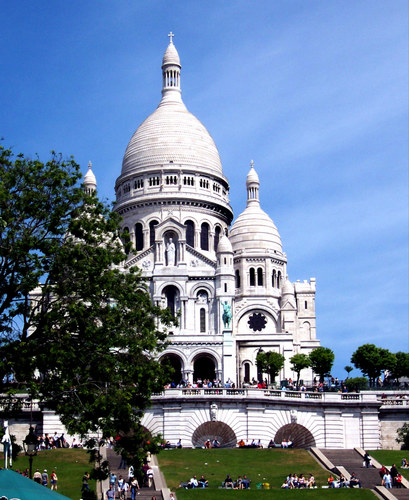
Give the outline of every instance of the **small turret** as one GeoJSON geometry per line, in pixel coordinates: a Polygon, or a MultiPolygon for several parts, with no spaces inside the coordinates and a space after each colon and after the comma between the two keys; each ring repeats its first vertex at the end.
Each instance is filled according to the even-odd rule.
{"type": "Polygon", "coordinates": [[[92,170],[92,165],[91,161],[89,161],[88,166],[88,170],[85,176],[84,177],[84,189],[87,194],[91,194],[95,192],[96,192],[97,185],[96,178],[92,170]]]}

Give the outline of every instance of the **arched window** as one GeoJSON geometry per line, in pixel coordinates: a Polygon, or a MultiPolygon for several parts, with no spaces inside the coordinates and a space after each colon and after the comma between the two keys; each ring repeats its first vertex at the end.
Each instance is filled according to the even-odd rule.
{"type": "Polygon", "coordinates": [[[206,313],[205,308],[201,308],[200,311],[200,332],[202,333],[206,332],[206,313]]]}
{"type": "Polygon", "coordinates": [[[278,271],[277,276],[277,288],[280,288],[281,284],[281,273],[282,272],[278,271]]]}
{"type": "Polygon", "coordinates": [[[221,229],[221,227],[220,226],[216,226],[215,230],[214,243],[214,249],[215,253],[217,251],[217,247],[220,239],[221,229]]]}
{"type": "Polygon", "coordinates": [[[176,314],[177,304],[178,291],[176,287],[172,285],[167,285],[169,286],[166,286],[163,293],[165,298],[166,307],[170,310],[171,314],[175,317],[176,314]]]}
{"type": "Polygon", "coordinates": [[[255,270],[254,268],[250,268],[249,273],[250,271],[250,286],[255,286],[255,270]]]}
{"type": "Polygon", "coordinates": [[[276,285],[276,270],[273,270],[272,277],[272,287],[274,288],[276,285]]]}
{"type": "Polygon", "coordinates": [[[143,229],[143,227],[141,223],[137,223],[135,226],[135,249],[138,251],[142,250],[144,246],[143,229]]]}
{"type": "Polygon", "coordinates": [[[257,282],[258,286],[263,286],[263,272],[262,268],[258,268],[257,271],[257,282]]]}
{"type": "Polygon", "coordinates": [[[154,245],[155,241],[155,226],[158,225],[158,221],[154,220],[149,223],[150,235],[150,246],[154,245]]]}
{"type": "Polygon", "coordinates": [[[200,240],[200,246],[202,250],[208,251],[209,249],[209,225],[206,223],[202,223],[201,227],[200,240]]]}
{"type": "Polygon", "coordinates": [[[239,270],[237,270],[235,271],[236,283],[236,288],[240,288],[241,287],[241,283],[240,274],[239,270]]]}
{"type": "Polygon", "coordinates": [[[195,226],[193,221],[191,220],[187,220],[185,224],[186,230],[186,243],[192,247],[194,247],[195,231],[195,226]]]}
{"type": "Polygon", "coordinates": [[[249,383],[250,381],[250,363],[246,362],[245,364],[244,362],[244,381],[245,383],[249,383]]]}

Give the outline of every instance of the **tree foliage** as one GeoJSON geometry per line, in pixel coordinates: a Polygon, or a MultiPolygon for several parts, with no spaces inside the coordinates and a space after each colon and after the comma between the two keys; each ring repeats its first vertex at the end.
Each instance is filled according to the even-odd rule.
{"type": "Polygon", "coordinates": [[[314,372],[318,374],[322,383],[326,375],[330,374],[332,367],[334,362],[335,356],[333,352],[330,348],[322,347],[318,347],[311,352],[309,356],[311,364],[310,365],[314,372]]]}
{"type": "Polygon", "coordinates": [[[264,352],[262,351],[258,353],[256,360],[257,365],[260,372],[267,373],[269,374],[271,383],[274,383],[276,378],[283,367],[285,359],[284,356],[279,353],[272,351],[264,352]]]}
{"type": "Polygon", "coordinates": [[[399,379],[402,377],[409,377],[409,353],[400,351],[395,354],[396,359],[396,363],[394,369],[392,369],[392,373],[393,377],[397,379],[397,380],[399,384],[399,379]]]}
{"type": "MultiPolygon", "coordinates": [[[[72,210],[79,206],[84,194],[77,183],[81,176],[78,165],[72,159],[64,160],[53,152],[51,158],[47,163],[43,163],[37,158],[33,160],[20,155],[14,155],[12,151],[0,145],[0,336],[1,345],[16,339],[24,340],[28,336],[33,312],[30,306],[29,294],[39,283],[47,281],[55,254],[67,229],[72,210]]],[[[1,380],[9,368],[7,359],[1,359],[0,364],[0,374],[1,380]]]]}
{"type": "Polygon", "coordinates": [[[347,373],[347,378],[349,378],[349,374],[353,371],[353,367],[349,366],[351,365],[346,365],[344,368],[344,369],[347,373]]]}
{"type": "Polygon", "coordinates": [[[301,353],[302,354],[296,354],[290,358],[290,362],[292,363],[291,369],[295,372],[297,373],[297,381],[296,383],[298,387],[300,376],[300,372],[304,369],[309,367],[311,363],[309,356],[301,353]]]}
{"type": "MultiPolygon", "coordinates": [[[[54,154],[48,163],[28,160],[21,156],[14,158],[11,152],[2,149],[0,197],[2,219],[1,248],[1,319],[3,331],[0,348],[0,358],[4,372],[12,370],[18,380],[25,381],[28,392],[58,414],[70,433],[84,436],[97,430],[102,437],[136,435],[140,432],[140,419],[153,393],[163,389],[163,370],[157,356],[166,344],[166,328],[174,321],[169,312],[153,305],[139,270],[134,267],[124,269],[125,253],[119,238],[119,217],[100,202],[95,195],[87,195],[78,183],[80,177],[79,168],[72,159],[66,162],[54,154]]],[[[137,450],[128,450],[128,456],[138,458],[137,450]]]]}
{"type": "Polygon", "coordinates": [[[397,436],[396,440],[398,443],[402,443],[401,445],[401,449],[404,450],[409,450],[409,424],[405,423],[402,427],[397,429],[398,438],[397,436]]]}
{"type": "Polygon", "coordinates": [[[359,392],[360,390],[364,390],[368,388],[368,379],[365,377],[351,377],[353,378],[348,378],[345,380],[345,384],[347,388],[348,392],[359,392]]]}
{"type": "Polygon", "coordinates": [[[361,346],[352,354],[351,361],[354,364],[356,368],[361,370],[361,372],[369,378],[370,385],[374,385],[376,380],[384,370],[389,370],[393,372],[396,366],[396,356],[386,349],[379,348],[373,344],[365,344],[361,346]]]}

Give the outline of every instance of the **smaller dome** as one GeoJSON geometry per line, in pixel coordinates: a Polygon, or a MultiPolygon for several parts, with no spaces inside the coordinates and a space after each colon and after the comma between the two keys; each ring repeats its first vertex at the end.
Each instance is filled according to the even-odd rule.
{"type": "Polygon", "coordinates": [[[223,235],[219,241],[217,248],[217,253],[233,253],[233,251],[231,243],[228,237],[224,234],[223,235]]]}
{"type": "Polygon", "coordinates": [[[294,295],[294,288],[293,284],[289,281],[288,276],[284,283],[282,288],[282,292],[283,296],[286,295],[294,295]]]}
{"type": "Polygon", "coordinates": [[[260,183],[258,175],[256,171],[253,166],[253,162],[250,170],[247,176],[246,185],[249,186],[249,184],[255,183],[259,184],[260,183]]]}
{"type": "Polygon", "coordinates": [[[91,160],[88,164],[88,170],[84,177],[84,186],[90,189],[96,190],[97,184],[96,178],[92,170],[92,165],[91,160]]]}
{"type": "Polygon", "coordinates": [[[259,205],[254,204],[247,207],[237,218],[232,227],[230,233],[230,240],[234,250],[245,249],[268,249],[282,254],[282,246],[281,239],[276,226],[270,217],[261,209],[259,205]]]}
{"type": "Polygon", "coordinates": [[[162,63],[162,67],[166,65],[176,65],[181,66],[179,55],[175,46],[172,40],[171,40],[164,54],[162,63]]]}

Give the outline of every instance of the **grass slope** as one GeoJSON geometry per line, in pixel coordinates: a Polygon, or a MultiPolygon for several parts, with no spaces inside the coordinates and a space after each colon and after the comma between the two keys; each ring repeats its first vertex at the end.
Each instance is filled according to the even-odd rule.
{"type": "Polygon", "coordinates": [[[306,450],[292,449],[233,449],[213,449],[209,450],[197,449],[172,449],[161,453],[158,457],[160,467],[165,476],[169,488],[173,491],[177,491],[178,499],[182,500],[201,497],[205,500],[230,498],[243,494],[248,500],[262,498],[283,498],[290,499],[300,496],[300,490],[282,490],[281,485],[289,473],[303,474],[307,477],[310,472],[315,476],[318,488],[310,490],[304,490],[301,495],[306,495],[310,498],[320,498],[324,496],[335,496],[339,499],[347,498],[374,499],[374,495],[370,490],[356,489],[321,489],[321,485],[327,485],[328,472],[322,469],[306,450]],[[252,481],[250,490],[228,490],[218,489],[228,473],[234,480],[240,475],[246,474],[252,481]],[[198,478],[202,474],[209,480],[209,487],[205,489],[186,490],[178,488],[180,482],[187,481],[195,474],[198,478]],[[256,484],[261,482],[270,483],[270,490],[256,490],[256,484]]]}
{"type": "MultiPolygon", "coordinates": [[[[82,477],[86,471],[90,471],[89,457],[85,450],[79,449],[55,449],[51,450],[45,450],[38,453],[33,459],[33,474],[37,468],[42,472],[46,468],[50,477],[53,468],[58,476],[58,492],[74,500],[79,500],[81,496],[82,477]]],[[[13,464],[13,470],[24,470],[29,467],[28,457],[21,454],[13,464]]],[[[90,480],[89,485],[95,492],[95,482],[90,480]]],[[[4,464],[4,458],[0,455],[1,464],[4,464]]]]}

